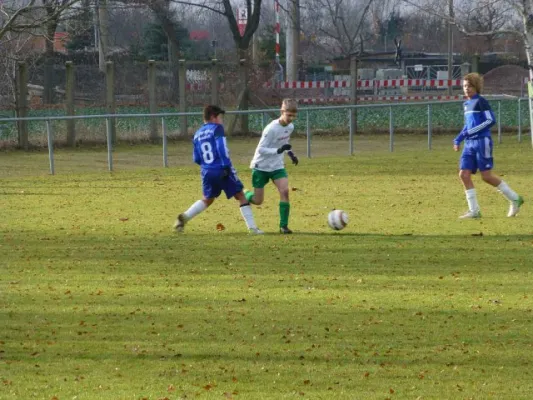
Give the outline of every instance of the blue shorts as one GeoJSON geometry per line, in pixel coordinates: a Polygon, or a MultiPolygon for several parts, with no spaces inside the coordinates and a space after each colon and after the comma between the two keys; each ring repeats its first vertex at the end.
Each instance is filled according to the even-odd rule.
{"type": "Polygon", "coordinates": [[[469,170],[475,174],[479,168],[480,171],[490,170],[493,169],[494,164],[493,157],[493,144],[491,136],[477,139],[466,139],[460,160],[460,170],[469,170]]]}
{"type": "Polygon", "coordinates": [[[243,190],[243,185],[233,168],[230,175],[226,177],[223,176],[224,172],[223,169],[202,169],[201,171],[203,192],[205,198],[218,198],[223,190],[229,200],[230,199],[243,190]]]}

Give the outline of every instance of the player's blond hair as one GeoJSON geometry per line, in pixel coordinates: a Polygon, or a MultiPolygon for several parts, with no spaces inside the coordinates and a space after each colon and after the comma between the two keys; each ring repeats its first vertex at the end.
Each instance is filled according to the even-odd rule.
{"type": "Polygon", "coordinates": [[[483,87],[484,81],[482,75],[478,74],[480,73],[470,73],[464,76],[463,80],[468,82],[476,91],[479,94],[481,94],[483,87]]]}
{"type": "Polygon", "coordinates": [[[292,112],[296,113],[298,110],[298,104],[296,100],[288,98],[282,100],[281,110],[285,111],[292,112]]]}

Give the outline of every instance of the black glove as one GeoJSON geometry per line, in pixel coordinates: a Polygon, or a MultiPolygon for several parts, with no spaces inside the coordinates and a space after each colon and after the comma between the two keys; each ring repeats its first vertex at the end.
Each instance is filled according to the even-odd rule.
{"type": "Polygon", "coordinates": [[[289,144],[285,144],[283,145],[279,148],[277,149],[277,153],[280,154],[284,152],[285,151],[291,150],[292,146],[289,144]]]}
{"type": "Polygon", "coordinates": [[[291,160],[293,164],[293,165],[297,166],[299,161],[295,154],[291,151],[287,151],[289,152],[287,153],[291,159],[291,160]]]}
{"type": "Polygon", "coordinates": [[[225,167],[223,170],[223,178],[227,178],[231,175],[232,169],[231,171],[231,167],[225,167]]]}

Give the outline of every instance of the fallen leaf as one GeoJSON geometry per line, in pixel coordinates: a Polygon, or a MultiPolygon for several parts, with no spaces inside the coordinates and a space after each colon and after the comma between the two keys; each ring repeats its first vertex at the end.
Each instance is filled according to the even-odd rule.
{"type": "Polygon", "coordinates": [[[292,191],[295,191],[300,190],[298,188],[294,187],[292,187],[292,191]]]}
{"type": "Polygon", "coordinates": [[[129,218],[119,218],[120,221],[124,222],[129,220],[129,218]]]}
{"type": "Polygon", "coordinates": [[[218,223],[216,226],[217,231],[221,231],[225,230],[225,226],[221,223],[218,223]]]}

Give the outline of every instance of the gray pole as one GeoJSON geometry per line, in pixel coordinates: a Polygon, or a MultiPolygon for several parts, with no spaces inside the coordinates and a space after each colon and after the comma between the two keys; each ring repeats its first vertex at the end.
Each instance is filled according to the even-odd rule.
{"type": "Polygon", "coordinates": [[[54,159],[54,151],[53,134],[50,121],[48,119],[46,122],[47,135],[48,147],[49,156],[50,174],[53,175],[55,174],[54,159]]]}
{"type": "Polygon", "coordinates": [[[452,31],[453,25],[452,21],[454,17],[453,0],[449,0],[448,7],[449,5],[449,17],[450,19],[448,23],[448,79],[450,84],[448,86],[448,95],[452,95],[453,89],[450,81],[453,79],[453,29],[452,31]]]}
{"type": "MultiPolygon", "coordinates": [[[[115,114],[116,112],[115,94],[114,89],[114,64],[111,60],[105,63],[106,81],[106,106],[108,114],[115,114]]],[[[112,144],[116,143],[116,122],[113,117],[110,121],[110,129],[112,144]]]]}
{"type": "Polygon", "coordinates": [[[309,123],[309,111],[306,111],[306,127],[307,147],[307,157],[310,158],[311,158],[311,133],[309,123]]]}
{"type": "Polygon", "coordinates": [[[165,118],[161,118],[162,134],[163,154],[163,163],[164,167],[168,167],[168,158],[167,139],[167,135],[165,118]]]}
{"type": "MultiPolygon", "coordinates": [[[[350,80],[351,86],[350,90],[351,98],[351,102],[353,105],[357,105],[357,95],[358,73],[358,65],[356,56],[352,56],[350,59],[350,80]]],[[[349,109],[349,137],[350,145],[349,154],[352,155],[354,150],[354,137],[356,133],[357,129],[357,110],[355,107],[349,109]]]]}
{"type": "Polygon", "coordinates": [[[112,124],[109,118],[106,118],[106,131],[107,147],[108,169],[110,172],[113,171],[113,159],[112,155],[113,141],[112,128],[112,124]]]}
{"type": "MultiPolygon", "coordinates": [[[[179,112],[185,113],[187,108],[186,101],[186,63],[184,59],[180,59],[179,62],[179,112]]],[[[180,135],[186,136],[188,132],[187,123],[187,119],[186,115],[181,117],[180,131],[180,135]]]]}
{"type": "MultiPolygon", "coordinates": [[[[66,115],[71,116],[75,116],[74,95],[74,90],[75,80],[74,67],[72,61],[67,61],[65,65],[66,71],[66,88],[65,86],[66,115]]],[[[74,119],[70,119],[66,121],[67,135],[67,146],[74,147],[76,143],[75,121],[74,119]]]]}
{"type": "MultiPolygon", "coordinates": [[[[156,75],[155,60],[148,60],[148,88],[149,106],[149,110],[150,114],[157,114],[157,106],[156,83],[156,75]]],[[[154,142],[158,141],[158,133],[157,122],[155,118],[150,118],[150,141],[154,142]]]]}
{"type": "Polygon", "coordinates": [[[389,149],[392,153],[394,149],[394,137],[393,118],[393,108],[391,107],[389,107],[389,130],[390,138],[389,149]]]}
{"type": "Polygon", "coordinates": [[[428,149],[431,150],[432,146],[432,109],[431,105],[428,105],[427,113],[428,115],[428,149]]]}

